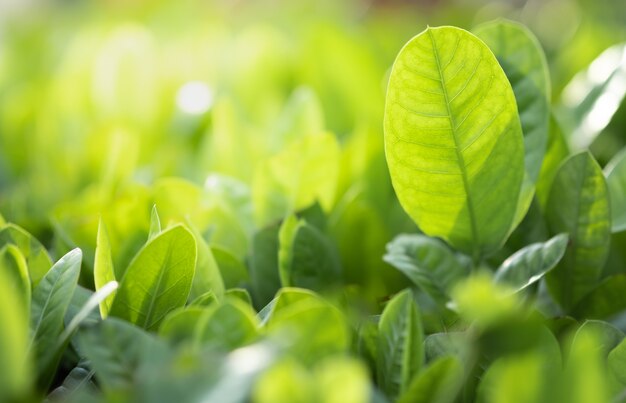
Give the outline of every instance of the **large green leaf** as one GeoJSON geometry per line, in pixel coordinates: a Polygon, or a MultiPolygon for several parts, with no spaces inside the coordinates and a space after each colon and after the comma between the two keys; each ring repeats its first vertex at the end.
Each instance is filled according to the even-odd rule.
{"type": "Polygon", "coordinates": [[[454,400],[462,384],[463,378],[463,370],[460,361],[456,358],[451,356],[438,359],[433,362],[423,371],[413,378],[406,391],[402,394],[398,400],[399,403],[450,403],[454,400]]]}
{"type": "Polygon", "coordinates": [[[612,232],[620,232],[626,230],[626,149],[623,149],[608,163],[604,170],[606,177],[611,202],[612,232]]]}
{"type": "Polygon", "coordinates": [[[195,336],[196,342],[201,344],[210,343],[231,350],[243,346],[252,342],[258,335],[259,322],[250,306],[238,300],[229,299],[219,306],[215,306],[208,310],[199,321],[196,329],[195,336]]]}
{"type": "Polygon", "coordinates": [[[31,309],[31,337],[28,350],[32,351],[38,365],[40,376],[51,376],[57,354],[59,337],[64,323],[64,317],[70,303],[77,284],[81,266],[82,254],[81,249],[74,249],[61,258],[40,281],[33,291],[31,309]]]}
{"type": "Polygon", "coordinates": [[[402,50],[394,63],[388,86],[384,122],[386,155],[394,188],[404,209],[426,234],[443,238],[457,248],[470,253],[476,258],[498,248],[504,241],[511,229],[516,212],[524,171],[524,154],[523,137],[514,95],[509,82],[493,54],[481,40],[464,30],[452,27],[429,28],[411,40],[402,50]]]}
{"type": "Polygon", "coordinates": [[[21,228],[13,224],[8,224],[0,229],[0,247],[9,244],[13,244],[17,246],[25,257],[29,271],[32,284],[36,286],[41,279],[48,271],[52,265],[52,262],[45,247],[35,238],[30,234],[21,228]]]}
{"type": "Polygon", "coordinates": [[[379,335],[377,375],[379,385],[390,399],[394,399],[406,391],[412,379],[419,371],[424,360],[423,337],[423,330],[417,306],[410,290],[405,290],[395,296],[384,309],[379,324],[379,335]]]}
{"type": "Polygon", "coordinates": [[[525,166],[525,174],[517,211],[516,222],[520,222],[531,203],[534,192],[534,185],[538,179],[547,143],[548,137],[550,110],[549,104],[551,89],[547,62],[541,46],[535,36],[524,26],[515,22],[504,20],[498,20],[477,26],[473,32],[486,43],[497,58],[512,86],[516,98],[518,111],[524,136],[525,166]]]}
{"type": "Polygon", "coordinates": [[[28,389],[31,377],[29,373],[30,369],[30,361],[27,355],[29,330],[28,325],[28,312],[19,288],[14,286],[14,281],[11,275],[0,266],[0,324],[0,363],[0,401],[8,401],[21,397],[28,389]]]}
{"type": "Polygon", "coordinates": [[[111,308],[110,314],[124,319],[139,326],[149,330],[158,328],[159,324],[168,312],[185,304],[190,291],[194,274],[196,261],[196,243],[192,234],[180,224],[161,233],[146,244],[137,254],[126,271],[120,285],[111,308]]]}
{"type": "MultiPolygon", "coordinates": [[[[94,271],[94,280],[96,292],[98,291],[107,284],[115,280],[115,274],[110,243],[107,231],[102,218],[99,223],[97,237],[97,243],[95,252],[94,271]]],[[[101,302],[99,308],[102,319],[107,317],[112,305],[115,294],[115,290],[101,302]]]]}
{"type": "Polygon", "coordinates": [[[412,281],[437,301],[445,304],[449,299],[448,293],[458,281],[469,273],[469,263],[465,257],[455,254],[449,247],[439,240],[418,234],[413,235],[400,235],[387,245],[387,254],[383,257],[384,261],[395,267],[403,273],[412,281]]]}
{"type": "Polygon", "coordinates": [[[606,183],[600,167],[589,152],[584,152],[572,156],[561,165],[552,185],[546,211],[546,216],[549,228],[553,234],[565,232],[569,234],[570,239],[568,247],[563,258],[556,268],[547,275],[548,286],[555,299],[566,309],[570,309],[588,292],[598,283],[609,249],[611,226],[609,197],[606,183]]]}
{"type": "Polygon", "coordinates": [[[502,263],[494,275],[494,281],[508,285],[519,291],[536,282],[556,266],[563,256],[567,247],[568,239],[568,234],[560,234],[543,243],[536,243],[529,245],[515,253],[502,263]]]}
{"type": "Polygon", "coordinates": [[[305,221],[292,215],[283,222],[279,234],[279,241],[280,247],[278,255],[279,259],[279,275],[283,286],[296,286],[320,291],[341,282],[340,266],[338,257],[329,239],[320,231],[305,221]]]}

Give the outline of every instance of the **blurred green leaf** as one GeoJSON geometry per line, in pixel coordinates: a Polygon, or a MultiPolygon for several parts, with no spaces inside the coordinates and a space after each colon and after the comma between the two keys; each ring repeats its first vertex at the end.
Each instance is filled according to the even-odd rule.
{"type": "Polygon", "coordinates": [[[160,323],[168,312],[185,304],[190,291],[196,263],[196,245],[193,235],[182,226],[178,225],[163,232],[146,244],[138,253],[131,263],[121,281],[109,314],[126,320],[148,330],[157,329],[160,323]]]}
{"type": "MultiPolygon", "coordinates": [[[[94,280],[96,292],[97,291],[110,282],[115,280],[115,273],[113,265],[111,248],[107,231],[104,223],[101,218],[98,226],[97,243],[95,252],[94,271],[94,280]]],[[[102,319],[108,317],[115,295],[115,290],[111,294],[100,303],[100,311],[102,319]]]]}
{"type": "Polygon", "coordinates": [[[212,292],[215,298],[220,299],[224,293],[224,282],[220,273],[220,269],[211,249],[198,230],[187,219],[187,226],[193,234],[196,242],[197,258],[196,267],[189,296],[189,300],[193,300],[208,292],[212,292]]]}
{"type": "Polygon", "coordinates": [[[35,287],[52,266],[52,262],[45,247],[35,238],[23,229],[13,224],[8,224],[0,229],[0,247],[9,244],[13,244],[17,246],[25,257],[29,271],[31,282],[35,287]]]}
{"type": "Polygon", "coordinates": [[[553,234],[565,232],[569,234],[569,244],[564,256],[556,268],[547,275],[546,279],[551,293],[564,309],[569,310],[588,292],[598,283],[603,265],[608,255],[611,229],[609,196],[605,179],[599,166],[590,153],[584,152],[572,156],[561,165],[553,183],[548,201],[546,215],[549,227],[553,234]]]}
{"type": "Polygon", "coordinates": [[[385,147],[390,174],[399,200],[409,215],[427,235],[441,237],[455,247],[472,255],[475,260],[501,246],[512,228],[523,178],[524,150],[522,132],[513,91],[505,75],[491,51],[482,41],[464,30],[452,27],[429,28],[411,40],[402,50],[394,63],[387,92],[385,120],[385,147]]]}
{"type": "Polygon", "coordinates": [[[381,316],[378,333],[377,379],[380,386],[390,399],[395,399],[406,391],[412,379],[420,370],[424,360],[423,339],[423,331],[418,309],[410,290],[405,290],[394,297],[385,308],[381,316]]]}
{"type": "Polygon", "coordinates": [[[549,129],[547,147],[536,186],[536,195],[540,205],[545,210],[552,184],[555,176],[562,161],[566,159],[570,154],[568,145],[560,125],[553,114],[550,114],[549,129]]]}
{"type": "Polygon", "coordinates": [[[406,275],[411,281],[430,295],[436,301],[444,305],[449,299],[449,292],[458,281],[469,273],[470,262],[466,257],[456,254],[444,243],[437,239],[418,234],[412,235],[400,235],[387,245],[387,253],[382,259],[406,275]]]}
{"type": "Polygon", "coordinates": [[[615,275],[605,279],[581,299],[579,303],[573,308],[573,314],[580,318],[597,319],[608,319],[626,309],[626,275],[615,275]]]}
{"type": "Polygon", "coordinates": [[[159,336],[173,344],[177,344],[186,341],[192,341],[196,330],[201,320],[207,311],[206,307],[200,306],[191,306],[183,308],[179,308],[170,312],[164,319],[161,324],[158,332],[159,336]]]}
{"type": "Polygon", "coordinates": [[[210,343],[230,350],[241,347],[254,341],[259,335],[258,329],[260,324],[254,312],[248,304],[236,299],[229,299],[219,305],[210,307],[208,311],[201,317],[197,326],[194,338],[197,343],[201,344],[210,343]]]}
{"type": "Polygon", "coordinates": [[[9,244],[0,249],[0,269],[5,275],[3,279],[6,283],[8,287],[12,288],[16,294],[21,299],[22,305],[28,311],[30,310],[31,298],[31,285],[26,261],[23,255],[15,245],[9,244]]]}
{"type": "Polygon", "coordinates": [[[463,369],[459,360],[452,356],[440,358],[434,361],[420,373],[413,377],[406,391],[402,394],[398,400],[399,403],[449,403],[453,402],[462,385],[463,379],[463,369]]]}
{"type": "Polygon", "coordinates": [[[609,191],[610,199],[612,222],[612,232],[620,232],[626,229],[626,150],[622,150],[608,163],[604,170],[609,191]]]}

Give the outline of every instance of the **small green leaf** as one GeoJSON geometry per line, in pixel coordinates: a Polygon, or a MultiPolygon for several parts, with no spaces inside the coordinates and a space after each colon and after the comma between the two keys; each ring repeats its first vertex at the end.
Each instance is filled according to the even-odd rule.
{"type": "Polygon", "coordinates": [[[626,230],[626,149],[623,149],[608,163],[604,170],[610,195],[612,219],[612,232],[620,232],[626,230]]]}
{"type": "Polygon", "coordinates": [[[9,244],[13,244],[17,246],[25,257],[29,271],[32,286],[36,286],[44,275],[48,272],[52,265],[52,261],[45,247],[35,238],[30,234],[21,228],[13,224],[8,224],[0,229],[0,247],[9,244]]]}
{"type": "Polygon", "coordinates": [[[17,401],[27,393],[32,379],[30,372],[30,358],[28,354],[28,341],[29,335],[28,320],[29,314],[19,288],[13,286],[14,279],[4,268],[0,268],[0,324],[0,367],[0,401],[17,401]]]}
{"type": "Polygon", "coordinates": [[[190,292],[196,264],[196,243],[192,234],[180,224],[161,233],[145,245],[137,254],[130,264],[123,277],[112,306],[110,315],[121,318],[148,330],[156,329],[167,313],[174,309],[184,305],[190,292]]]}
{"type": "Polygon", "coordinates": [[[439,240],[422,235],[417,234],[413,235],[400,235],[387,245],[387,253],[382,259],[403,273],[420,288],[431,296],[434,300],[444,304],[449,300],[448,293],[457,282],[469,273],[469,263],[468,259],[454,253],[449,247],[439,240]]]}
{"type": "Polygon", "coordinates": [[[414,377],[410,383],[406,391],[402,394],[398,400],[399,403],[449,403],[453,402],[462,385],[463,377],[463,369],[459,360],[451,356],[437,359],[421,372],[414,377]]]}
{"type": "Polygon", "coordinates": [[[622,340],[608,355],[608,366],[609,370],[617,379],[621,383],[626,386],[626,340],[622,340]]]}
{"type": "Polygon", "coordinates": [[[547,147],[536,186],[536,195],[541,207],[545,210],[551,187],[555,176],[561,164],[570,154],[569,148],[562,129],[555,117],[551,113],[550,120],[547,147]]]}
{"type": "Polygon", "coordinates": [[[207,311],[206,307],[200,306],[189,306],[191,307],[179,308],[170,312],[164,319],[159,328],[159,336],[162,338],[167,340],[173,344],[177,344],[186,341],[192,342],[196,331],[196,329],[207,311]]]}
{"type": "MultiPolygon", "coordinates": [[[[102,219],[100,219],[98,228],[96,250],[95,250],[94,273],[94,280],[96,292],[104,286],[115,280],[115,273],[112,258],[111,248],[107,231],[104,223],[102,219]]],[[[115,290],[100,302],[100,313],[102,318],[106,318],[111,308],[115,294],[115,290]]]]}
{"type": "Polygon", "coordinates": [[[551,88],[547,62],[539,41],[524,25],[515,22],[500,19],[477,26],[473,32],[486,43],[497,58],[511,84],[517,103],[518,111],[524,136],[525,164],[525,173],[516,216],[516,222],[520,222],[531,203],[535,188],[534,186],[538,179],[547,143],[549,126],[551,88]]]}
{"type": "Polygon", "coordinates": [[[224,293],[224,283],[218,265],[211,249],[196,227],[192,224],[190,220],[187,220],[186,224],[193,234],[196,242],[197,252],[197,261],[195,273],[189,298],[194,300],[207,292],[212,292],[215,298],[221,299],[224,293]]]}
{"type": "Polygon", "coordinates": [[[250,274],[253,297],[255,302],[255,306],[262,306],[271,301],[281,285],[279,276],[278,261],[279,240],[278,242],[279,225],[272,225],[259,231],[254,234],[252,244],[252,250],[250,266],[250,274]]]}
{"type": "Polygon", "coordinates": [[[340,266],[338,257],[329,240],[321,231],[292,215],[283,222],[279,234],[279,275],[283,286],[295,286],[319,291],[335,285],[341,281],[340,266]]]}
{"type": "Polygon", "coordinates": [[[482,41],[468,32],[454,27],[429,28],[409,41],[399,54],[393,66],[387,91],[384,123],[386,156],[393,185],[400,202],[409,215],[426,234],[443,238],[456,248],[469,253],[476,259],[500,247],[512,229],[524,173],[524,151],[522,131],[513,90],[494,55],[482,41]]]}
{"type": "Polygon", "coordinates": [[[248,282],[249,276],[248,271],[245,265],[242,261],[229,251],[225,249],[216,246],[212,246],[210,249],[219,270],[220,275],[223,281],[223,287],[226,289],[242,287],[248,282]]]}
{"type": "Polygon", "coordinates": [[[565,232],[569,234],[569,245],[561,262],[546,277],[550,292],[564,309],[569,310],[588,292],[594,288],[598,281],[609,250],[611,226],[610,209],[607,186],[601,169],[589,152],[583,152],[571,157],[562,164],[554,180],[548,201],[546,215],[549,228],[553,234],[565,232]]]}
{"type": "Polygon", "coordinates": [[[232,298],[237,299],[241,301],[250,306],[252,305],[252,301],[249,291],[244,288],[232,288],[228,290],[227,290],[225,294],[226,299],[227,298],[232,298]]]}
{"type": "Polygon", "coordinates": [[[137,369],[151,357],[163,351],[163,347],[155,337],[143,330],[124,321],[110,317],[98,324],[98,325],[79,331],[79,342],[80,350],[90,362],[95,371],[95,375],[98,382],[105,390],[118,390],[126,388],[132,385],[137,375],[137,369]]]}
{"type": "Polygon", "coordinates": [[[423,339],[423,331],[417,306],[410,290],[405,290],[395,296],[384,309],[379,323],[378,368],[377,378],[379,385],[390,399],[395,399],[406,391],[412,379],[419,371],[424,360],[423,339]]]}
{"type": "Polygon", "coordinates": [[[10,287],[21,297],[22,303],[26,310],[30,310],[31,298],[31,285],[26,261],[20,250],[15,245],[9,244],[0,249],[0,270],[8,275],[4,279],[10,287]]]}
{"type": "Polygon", "coordinates": [[[596,319],[608,319],[626,309],[626,275],[621,274],[606,278],[595,288],[582,298],[572,311],[575,316],[579,318],[596,319]]]}
{"type": "Polygon", "coordinates": [[[568,234],[560,234],[543,243],[535,243],[527,246],[515,253],[502,263],[494,275],[494,281],[497,283],[504,283],[514,288],[516,292],[520,291],[539,280],[547,273],[555,267],[564,255],[568,241],[568,234]]]}
{"type": "Polygon", "coordinates": [[[38,285],[33,289],[31,311],[31,338],[29,344],[29,348],[38,363],[39,374],[44,383],[54,375],[55,360],[57,357],[59,336],[63,327],[65,314],[70,304],[79,276],[82,258],[82,253],[80,249],[74,249],[57,261],[47,274],[43,277],[38,285]]]}
{"type": "Polygon", "coordinates": [[[208,343],[222,347],[228,350],[232,350],[236,348],[241,347],[254,341],[258,336],[258,330],[260,325],[255,313],[249,305],[238,300],[230,299],[220,305],[212,307],[200,319],[197,326],[194,340],[200,345],[208,343]]]}
{"type": "Polygon", "coordinates": [[[153,207],[151,211],[150,226],[149,232],[148,241],[151,240],[158,235],[161,231],[161,224],[156,205],[156,203],[153,207]]]}
{"type": "Polygon", "coordinates": [[[60,401],[67,402],[78,402],[82,401],[91,393],[95,393],[97,388],[92,379],[95,371],[83,367],[79,365],[71,370],[64,380],[62,384],[53,390],[48,396],[45,402],[47,403],[60,401]]]}
{"type": "Polygon", "coordinates": [[[218,302],[218,300],[214,293],[212,291],[208,291],[205,293],[200,295],[189,303],[190,306],[197,306],[206,307],[218,302]]]}

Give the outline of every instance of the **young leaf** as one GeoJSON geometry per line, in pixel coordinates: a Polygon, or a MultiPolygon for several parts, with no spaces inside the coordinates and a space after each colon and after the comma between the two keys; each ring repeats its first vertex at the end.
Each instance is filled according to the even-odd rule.
{"type": "Polygon", "coordinates": [[[231,350],[248,344],[253,341],[258,335],[259,322],[254,312],[249,305],[237,300],[230,299],[225,301],[223,304],[210,308],[198,322],[194,338],[197,344],[202,344],[209,343],[220,346],[226,349],[231,350]]]}
{"type": "MultiPolygon", "coordinates": [[[[94,272],[94,276],[95,290],[98,291],[107,284],[115,280],[115,274],[113,264],[110,244],[107,231],[104,223],[102,219],[100,219],[98,227],[96,250],[95,249],[94,272]]],[[[105,299],[101,301],[99,309],[102,318],[106,318],[111,308],[115,294],[115,290],[113,290],[105,299]]]]}
{"type": "Polygon", "coordinates": [[[608,163],[604,170],[610,195],[612,223],[612,232],[620,232],[626,230],[626,149],[623,149],[608,163]]]}
{"type": "Polygon", "coordinates": [[[196,227],[192,224],[190,220],[187,220],[187,225],[193,234],[196,242],[197,252],[197,261],[195,273],[189,298],[194,300],[207,292],[212,292],[215,298],[222,298],[224,291],[224,283],[218,265],[211,249],[196,227]]]}
{"type": "Polygon", "coordinates": [[[386,156],[393,185],[400,202],[409,215],[427,235],[441,237],[458,249],[472,254],[475,259],[499,247],[505,240],[511,229],[517,206],[524,170],[524,155],[523,138],[514,95],[509,82],[493,54],[481,40],[464,30],[452,27],[429,28],[414,38],[402,49],[393,66],[387,92],[384,123],[386,156]]]}
{"type": "Polygon", "coordinates": [[[280,249],[279,254],[279,275],[283,286],[295,286],[320,291],[336,284],[341,280],[340,269],[338,258],[328,238],[320,231],[303,220],[299,220],[294,216],[289,216],[282,225],[279,234],[280,249]]]}
{"type": "Polygon", "coordinates": [[[434,300],[444,304],[449,300],[448,293],[458,280],[466,276],[469,270],[469,262],[454,253],[449,247],[439,240],[418,234],[413,235],[400,235],[387,245],[387,253],[382,259],[403,273],[420,288],[431,296],[434,300]]]}
{"type": "Polygon", "coordinates": [[[459,360],[452,356],[435,359],[424,371],[419,373],[413,378],[406,391],[398,398],[398,403],[449,403],[453,402],[462,385],[463,377],[463,369],[459,360]]]}
{"type": "Polygon", "coordinates": [[[245,303],[246,305],[251,306],[252,304],[252,300],[250,294],[247,289],[243,288],[231,288],[225,292],[225,297],[227,298],[236,299],[245,303]]]}
{"type": "Polygon", "coordinates": [[[31,301],[31,287],[26,260],[18,248],[14,245],[9,244],[0,249],[0,270],[7,274],[3,280],[6,281],[8,286],[14,289],[16,295],[21,296],[22,306],[29,310],[31,301]]]}
{"type": "Polygon", "coordinates": [[[151,211],[150,228],[149,233],[148,240],[151,240],[158,235],[161,231],[161,224],[156,205],[155,203],[151,211]]]}
{"type": "Polygon", "coordinates": [[[110,315],[121,318],[148,330],[156,329],[167,313],[174,309],[184,305],[189,295],[194,274],[196,259],[196,243],[192,234],[180,224],[161,233],[145,245],[137,254],[129,266],[124,275],[110,311],[110,315]]]}
{"type": "Polygon", "coordinates": [[[394,399],[406,391],[412,379],[419,371],[424,360],[423,339],[423,331],[417,306],[410,290],[405,290],[395,296],[384,309],[379,323],[378,370],[377,377],[379,385],[390,399],[394,399]]]}
{"type": "Polygon", "coordinates": [[[17,246],[25,257],[29,271],[31,281],[33,286],[37,285],[41,279],[48,271],[52,267],[52,262],[45,247],[35,238],[30,234],[21,228],[13,224],[8,224],[0,229],[0,247],[9,244],[13,244],[17,246]]]}
{"type": "Polygon", "coordinates": [[[159,335],[160,337],[169,341],[173,344],[177,344],[184,341],[192,341],[197,328],[203,317],[207,313],[207,309],[205,307],[197,306],[192,306],[184,308],[180,308],[169,313],[162,322],[159,328],[159,335]]]}
{"type": "Polygon", "coordinates": [[[226,289],[239,287],[243,287],[247,283],[249,276],[247,269],[243,261],[236,257],[234,254],[227,250],[216,246],[211,246],[210,250],[217,265],[221,277],[223,281],[223,287],[226,289]]]}
{"type": "Polygon", "coordinates": [[[534,185],[538,179],[547,143],[549,126],[550,109],[549,104],[551,92],[547,62],[541,46],[535,36],[523,25],[512,21],[502,20],[498,20],[477,26],[473,32],[486,43],[497,58],[511,84],[515,96],[522,129],[524,135],[525,165],[525,173],[516,216],[516,222],[520,222],[531,203],[534,192],[534,185]]]}
{"type": "Polygon", "coordinates": [[[562,164],[554,180],[548,201],[546,216],[551,233],[569,233],[569,245],[561,262],[546,277],[549,288],[556,301],[567,310],[571,309],[579,300],[597,284],[609,250],[610,234],[610,209],[607,186],[601,169],[590,153],[584,152],[571,157],[562,164]]]}
{"type": "Polygon", "coordinates": [[[38,365],[39,374],[44,377],[53,375],[51,371],[58,351],[58,339],[64,323],[64,316],[72,298],[79,276],[82,258],[82,253],[80,249],[74,249],[61,258],[40,281],[33,291],[31,310],[31,336],[29,344],[29,351],[32,351],[38,365]]]}
{"type": "Polygon", "coordinates": [[[560,234],[543,243],[536,243],[529,245],[515,253],[502,263],[494,275],[494,281],[497,283],[504,283],[514,288],[516,292],[520,291],[539,280],[547,273],[555,267],[564,255],[568,241],[568,234],[560,234]]]}
{"type": "Polygon", "coordinates": [[[14,287],[11,276],[4,268],[0,268],[0,324],[0,363],[0,401],[10,401],[21,398],[28,390],[32,377],[30,373],[30,359],[27,346],[29,334],[28,321],[28,312],[19,288],[14,287]]]}

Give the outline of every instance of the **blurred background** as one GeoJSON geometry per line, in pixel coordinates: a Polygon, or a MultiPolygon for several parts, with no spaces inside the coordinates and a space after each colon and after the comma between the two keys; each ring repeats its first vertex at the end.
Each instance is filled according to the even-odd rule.
{"type": "MultiPolygon", "coordinates": [[[[403,44],[428,26],[454,25],[466,28],[499,17],[522,21],[538,36],[550,64],[554,105],[575,109],[576,90],[564,91],[571,81],[607,48],[626,40],[626,1],[616,0],[424,0],[420,1],[300,0],[202,0],[155,1],[139,0],[1,0],[0,5],[0,214],[24,227],[59,253],[79,245],[85,252],[85,264],[92,265],[99,216],[108,224],[117,266],[127,262],[148,233],[150,207],[155,202],[164,221],[188,219],[207,236],[213,247],[227,252],[233,267],[246,263],[259,231],[276,223],[289,212],[304,209],[317,202],[327,220],[327,230],[335,241],[347,282],[366,283],[375,295],[383,295],[395,285],[394,274],[381,275],[383,247],[397,233],[416,230],[395,201],[384,160],[382,121],[386,80],[393,61],[403,44]]],[[[609,116],[590,146],[600,161],[605,163],[626,141],[626,115],[621,95],[597,106],[597,114],[609,116]]],[[[595,80],[601,83],[612,75],[597,64],[595,80]]],[[[226,279],[234,285],[246,282],[244,269],[238,278],[226,279]]]]}

